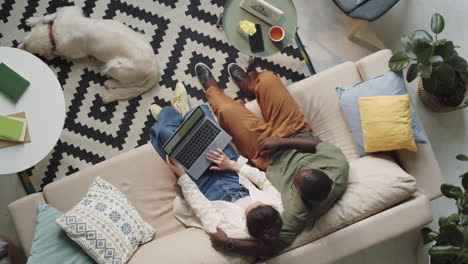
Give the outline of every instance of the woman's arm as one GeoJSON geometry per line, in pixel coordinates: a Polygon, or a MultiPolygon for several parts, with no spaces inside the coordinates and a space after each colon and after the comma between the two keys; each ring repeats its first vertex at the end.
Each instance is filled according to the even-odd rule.
{"type": "Polygon", "coordinates": [[[194,211],[196,215],[200,220],[205,230],[209,232],[214,232],[216,228],[220,222],[220,217],[210,201],[201,193],[198,187],[190,178],[185,172],[182,166],[167,156],[166,158],[166,162],[169,167],[174,173],[178,178],[178,184],[180,185],[185,199],[189,205],[194,211]]]}
{"type": "Polygon", "coordinates": [[[266,174],[262,171],[257,168],[250,166],[246,164],[243,164],[238,174],[248,179],[256,185],[260,189],[265,191],[273,186],[270,181],[266,178],[266,174]]]}
{"type": "Polygon", "coordinates": [[[234,252],[243,255],[260,257],[267,258],[271,257],[287,247],[289,245],[281,240],[277,239],[268,243],[265,243],[259,240],[251,239],[235,239],[229,238],[223,230],[217,227],[217,231],[213,233],[209,233],[210,238],[212,245],[215,249],[219,251],[230,252],[234,252]]]}
{"type": "Polygon", "coordinates": [[[189,205],[193,210],[202,223],[203,227],[209,232],[213,232],[216,228],[220,222],[220,217],[218,213],[215,209],[212,204],[200,191],[198,187],[190,178],[187,174],[185,174],[178,178],[178,184],[180,185],[185,199],[189,205]]]}
{"type": "Polygon", "coordinates": [[[210,167],[210,170],[228,170],[233,171],[239,173],[241,169],[242,165],[236,162],[229,159],[225,154],[222,149],[219,148],[215,150],[210,150],[206,155],[207,160],[216,164],[218,166],[214,166],[210,167]]]}
{"type": "Polygon", "coordinates": [[[212,170],[229,170],[234,171],[247,178],[256,185],[262,190],[266,190],[273,186],[266,177],[264,172],[256,168],[250,166],[246,164],[241,164],[237,162],[230,160],[220,148],[216,150],[211,150],[207,155],[207,159],[212,162],[218,165],[210,168],[212,170]]]}

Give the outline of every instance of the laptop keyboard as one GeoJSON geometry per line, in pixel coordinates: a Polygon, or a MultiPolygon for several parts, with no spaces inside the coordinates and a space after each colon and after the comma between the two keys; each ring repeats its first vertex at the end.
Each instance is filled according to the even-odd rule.
{"type": "Polygon", "coordinates": [[[196,132],[175,157],[175,159],[181,163],[185,168],[189,169],[200,156],[219,134],[220,134],[221,130],[215,125],[211,122],[205,121],[197,132],[196,132]]]}

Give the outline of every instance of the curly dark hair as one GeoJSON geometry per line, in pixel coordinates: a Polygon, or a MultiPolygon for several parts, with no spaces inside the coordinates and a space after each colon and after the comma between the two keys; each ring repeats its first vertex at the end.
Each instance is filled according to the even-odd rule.
{"type": "Polygon", "coordinates": [[[269,205],[262,204],[250,210],[246,216],[247,227],[250,234],[253,238],[260,238],[262,234],[266,231],[276,231],[278,234],[282,227],[283,222],[279,213],[276,209],[269,205]]]}

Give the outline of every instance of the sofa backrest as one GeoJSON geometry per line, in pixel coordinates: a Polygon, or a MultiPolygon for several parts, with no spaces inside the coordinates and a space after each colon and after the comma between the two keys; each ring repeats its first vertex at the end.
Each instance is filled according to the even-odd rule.
{"type": "Polygon", "coordinates": [[[150,143],[143,146],[127,152],[90,167],[54,182],[44,187],[43,194],[46,202],[61,211],[66,212],[79,202],[86,193],[91,183],[95,177],[99,176],[113,185],[123,192],[134,206],[143,219],[156,229],[156,233],[155,238],[160,238],[178,231],[186,229],[174,216],[172,211],[174,198],[177,196],[177,187],[176,178],[166,165],[164,161],[154,149],[150,143]]]}

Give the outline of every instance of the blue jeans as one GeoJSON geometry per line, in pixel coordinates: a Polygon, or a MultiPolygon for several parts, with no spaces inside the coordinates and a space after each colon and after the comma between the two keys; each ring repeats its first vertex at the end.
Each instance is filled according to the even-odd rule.
{"type": "MultiPolygon", "coordinates": [[[[237,173],[230,171],[214,171],[207,169],[200,178],[197,179],[191,178],[196,184],[200,190],[210,201],[221,200],[232,202],[249,195],[248,189],[243,186],[239,183],[239,177],[237,173]]],[[[166,160],[166,154],[162,148],[164,144],[172,135],[182,123],[195,109],[190,110],[183,119],[178,111],[171,107],[164,107],[159,114],[156,122],[151,129],[151,142],[153,146],[163,159],[166,160]]],[[[238,156],[230,143],[223,151],[230,160],[237,161],[238,156]]],[[[202,105],[201,107],[203,111],[208,117],[216,122],[216,120],[207,105],[202,105]]]]}

